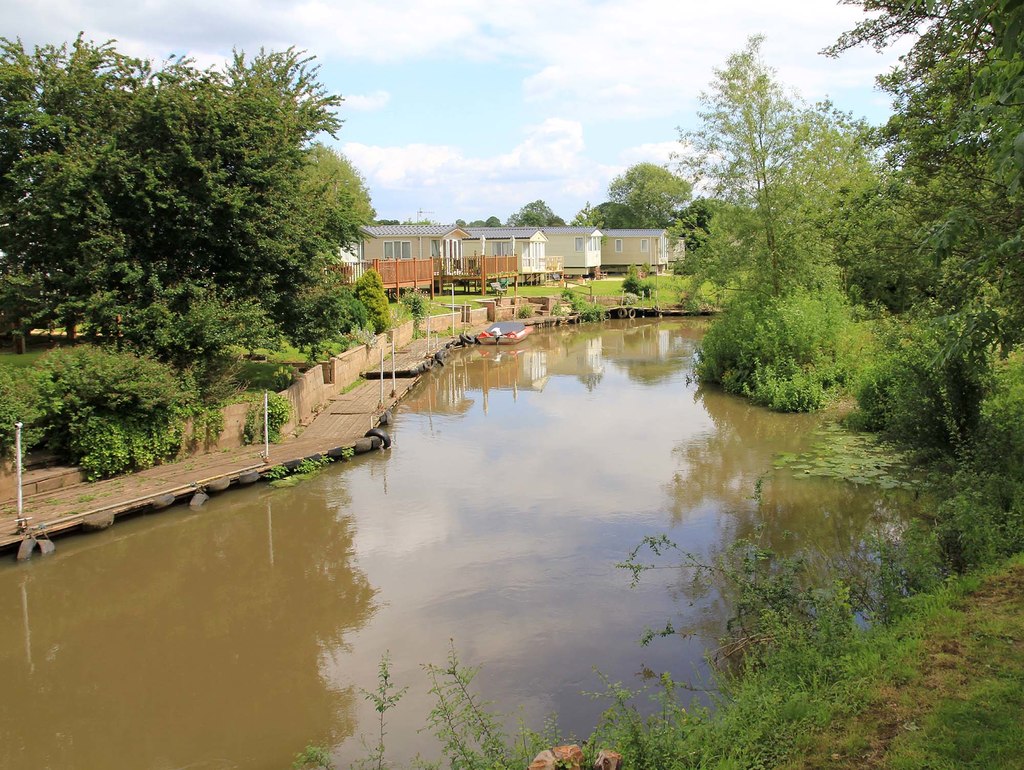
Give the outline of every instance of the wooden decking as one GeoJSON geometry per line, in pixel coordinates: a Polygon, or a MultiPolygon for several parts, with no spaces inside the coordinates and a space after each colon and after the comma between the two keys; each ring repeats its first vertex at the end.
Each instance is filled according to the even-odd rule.
{"type": "MultiPolygon", "coordinates": [[[[378,425],[382,414],[397,403],[416,385],[417,378],[396,380],[394,391],[390,381],[386,381],[382,400],[379,381],[362,381],[349,391],[334,397],[300,434],[270,446],[269,462],[262,457],[263,446],[248,446],[195,457],[159,466],[130,475],[92,483],[82,483],[24,497],[23,515],[30,518],[28,534],[47,536],[94,524],[102,525],[116,516],[151,509],[169,495],[178,500],[187,499],[216,481],[236,483],[240,477],[253,471],[262,473],[275,466],[296,463],[304,459],[354,445],[369,429],[378,425]]],[[[0,504],[0,548],[18,545],[26,534],[17,527],[15,501],[0,504]]],[[[424,357],[425,341],[414,341],[402,355],[424,357]]]]}

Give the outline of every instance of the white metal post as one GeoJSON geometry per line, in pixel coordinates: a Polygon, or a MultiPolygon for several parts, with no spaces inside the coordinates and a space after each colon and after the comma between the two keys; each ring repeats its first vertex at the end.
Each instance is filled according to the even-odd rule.
{"type": "Polygon", "coordinates": [[[453,279],[451,289],[452,311],[452,317],[451,330],[453,339],[456,335],[456,319],[455,300],[454,281],[453,279]]]}
{"type": "Polygon", "coordinates": [[[382,340],[380,347],[380,404],[383,405],[384,401],[384,344],[382,340]]]}
{"type": "Polygon", "coordinates": [[[395,361],[395,333],[392,329],[391,336],[392,371],[392,391],[391,395],[394,396],[397,392],[396,378],[395,361]]]}
{"type": "Polygon", "coordinates": [[[268,391],[264,391],[264,444],[265,444],[264,459],[269,462],[269,414],[268,391]]]}
{"type": "Polygon", "coordinates": [[[20,529],[24,527],[25,521],[23,514],[22,468],[22,452],[21,439],[23,424],[21,421],[15,423],[16,435],[15,434],[16,454],[16,474],[17,496],[17,523],[20,529]]]}

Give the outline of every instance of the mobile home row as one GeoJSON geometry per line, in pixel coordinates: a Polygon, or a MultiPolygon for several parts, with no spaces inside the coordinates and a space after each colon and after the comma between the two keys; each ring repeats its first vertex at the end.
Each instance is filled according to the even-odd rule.
{"type": "Polygon", "coordinates": [[[598,277],[603,274],[625,273],[631,265],[649,265],[652,272],[665,273],[671,260],[682,256],[670,250],[665,229],[601,229],[589,227],[466,227],[430,225],[384,225],[363,227],[363,239],[355,249],[342,254],[343,263],[351,275],[371,265],[381,273],[386,289],[433,285],[437,288],[445,281],[479,282],[483,290],[487,281],[513,277],[526,283],[564,275],[598,277]]]}

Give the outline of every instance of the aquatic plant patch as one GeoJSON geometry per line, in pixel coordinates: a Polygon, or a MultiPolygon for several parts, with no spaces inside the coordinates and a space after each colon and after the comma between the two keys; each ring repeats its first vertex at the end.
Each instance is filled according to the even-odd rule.
{"type": "Polygon", "coordinates": [[[821,477],[839,479],[862,485],[874,485],[886,490],[918,488],[920,481],[916,478],[910,456],[893,445],[872,434],[852,432],[835,423],[828,423],[815,430],[812,447],[803,453],[780,453],[773,461],[774,468],[790,470],[796,477],[821,477]]]}

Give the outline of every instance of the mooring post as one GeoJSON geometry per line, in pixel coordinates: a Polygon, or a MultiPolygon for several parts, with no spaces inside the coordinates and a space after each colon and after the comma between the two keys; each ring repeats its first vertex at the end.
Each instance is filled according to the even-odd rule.
{"type": "Polygon", "coordinates": [[[269,402],[268,391],[265,390],[263,407],[264,411],[264,443],[265,447],[263,456],[265,461],[269,462],[270,457],[269,454],[269,402]]]}
{"type": "Polygon", "coordinates": [[[455,300],[455,296],[454,279],[451,286],[452,312],[452,316],[451,331],[453,339],[456,335],[456,321],[455,300]]]}
{"type": "Polygon", "coordinates": [[[27,528],[27,519],[24,518],[23,509],[22,470],[22,453],[21,438],[23,423],[19,421],[15,423],[16,465],[17,505],[17,516],[16,523],[19,531],[25,531],[27,528]]]}
{"type": "Polygon", "coordinates": [[[380,348],[380,390],[379,403],[381,407],[383,407],[384,401],[384,343],[381,341],[380,348]]]}
{"type": "Polygon", "coordinates": [[[391,335],[392,369],[392,389],[391,396],[394,397],[397,391],[395,363],[395,332],[392,328],[391,335]]]}

